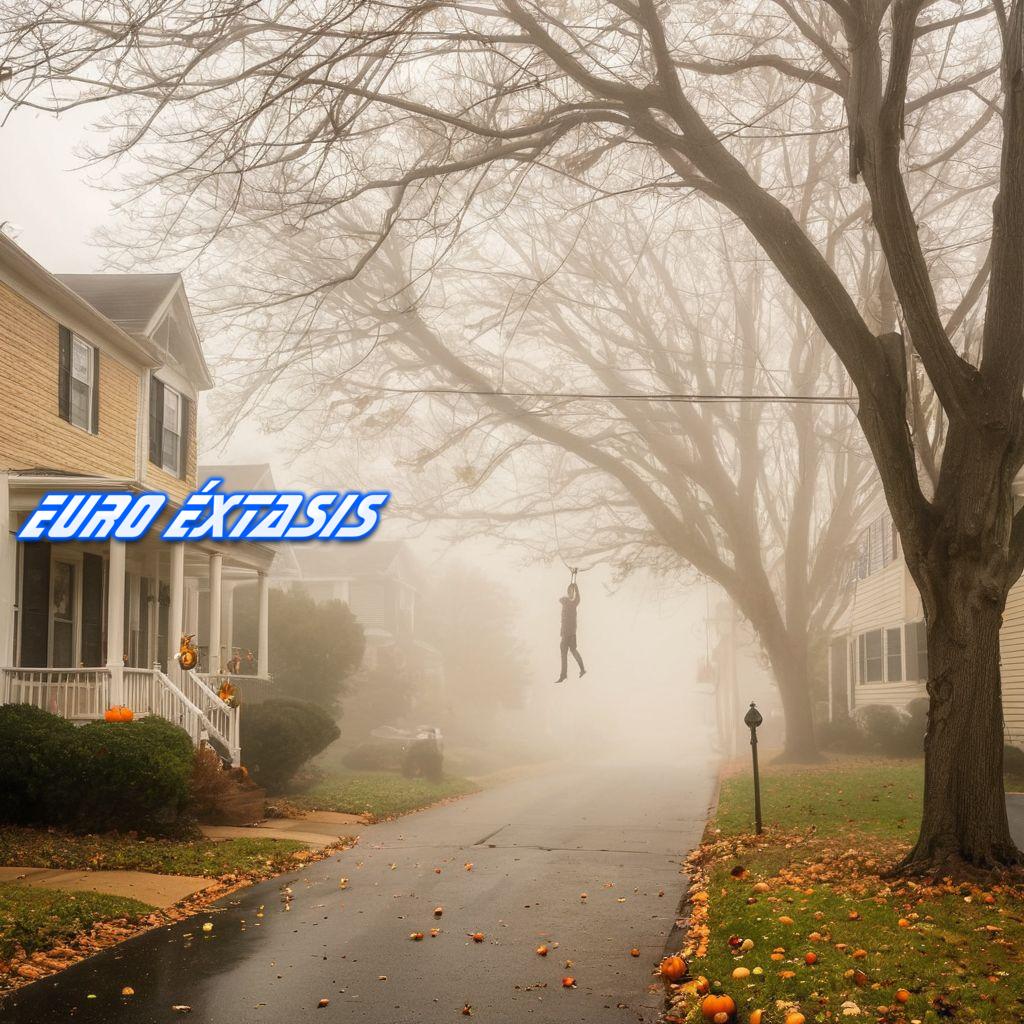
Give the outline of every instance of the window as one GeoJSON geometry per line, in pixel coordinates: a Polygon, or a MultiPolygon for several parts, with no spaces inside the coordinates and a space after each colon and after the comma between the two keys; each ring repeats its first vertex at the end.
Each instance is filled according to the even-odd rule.
{"type": "Polygon", "coordinates": [[[886,681],[903,681],[902,637],[903,629],[898,627],[886,629],[886,681]]]}
{"type": "Polygon", "coordinates": [[[899,539],[891,518],[887,512],[873,520],[861,534],[854,559],[853,576],[857,579],[864,579],[895,561],[899,558],[899,539]]]}
{"type": "Polygon", "coordinates": [[[51,624],[52,634],[51,665],[55,667],[72,667],[76,665],[75,649],[76,635],[75,617],[76,605],[76,567],[71,563],[55,560],[52,567],[51,624]]]}
{"type": "Polygon", "coordinates": [[[58,410],[61,418],[86,431],[98,434],[99,426],[99,353],[97,348],[62,325],[59,331],[59,355],[58,410]]]}
{"type": "Polygon", "coordinates": [[[191,400],[153,375],[151,379],[150,394],[149,435],[150,461],[166,471],[184,479],[187,473],[191,411],[191,400]]]}
{"type": "Polygon", "coordinates": [[[180,471],[181,459],[181,395],[167,386],[163,387],[162,466],[167,471],[178,475],[180,471]]]}
{"type": "Polygon", "coordinates": [[[927,636],[925,623],[923,620],[916,623],[917,662],[919,679],[927,680],[928,676],[928,667],[927,636]]]}
{"type": "Polygon", "coordinates": [[[858,639],[859,654],[858,679],[859,683],[866,683],[881,682],[883,678],[883,646],[881,630],[873,630],[860,635],[858,639]]]}

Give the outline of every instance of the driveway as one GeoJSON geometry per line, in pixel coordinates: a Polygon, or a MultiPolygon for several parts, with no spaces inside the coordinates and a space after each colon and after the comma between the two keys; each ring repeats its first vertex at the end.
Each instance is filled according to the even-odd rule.
{"type": "Polygon", "coordinates": [[[577,765],[506,784],[452,804],[365,829],[357,847],[295,874],[242,891],[201,916],[145,935],[20,991],[0,1006],[0,1019],[35,1024],[51,1021],[214,1024],[290,1024],[301,1021],[373,1024],[430,1024],[460,1020],[468,1004],[472,1019],[500,1024],[654,1021],[661,1004],[661,986],[652,984],[651,970],[664,952],[685,887],[679,860],[699,840],[713,788],[714,766],[705,760],[577,765]],[[577,979],[573,990],[561,987],[565,974],[577,979]],[[551,950],[545,958],[534,952],[543,943],[551,950]],[[136,990],[130,999],[119,995],[126,985],[136,990]],[[426,933],[422,942],[409,939],[412,932],[426,933]]]}

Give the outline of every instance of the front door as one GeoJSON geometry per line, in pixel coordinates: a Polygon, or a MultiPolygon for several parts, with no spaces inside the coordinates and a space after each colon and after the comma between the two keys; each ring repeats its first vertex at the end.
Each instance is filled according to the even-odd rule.
{"type": "Polygon", "coordinates": [[[77,567],[74,563],[54,558],[51,573],[51,618],[50,625],[51,647],[51,665],[55,667],[75,667],[77,663],[77,567]]]}

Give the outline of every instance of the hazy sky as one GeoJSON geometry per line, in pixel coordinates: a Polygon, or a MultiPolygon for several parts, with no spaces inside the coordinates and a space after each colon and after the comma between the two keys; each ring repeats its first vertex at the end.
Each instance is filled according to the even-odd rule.
{"type": "MultiPolygon", "coordinates": [[[[637,728],[627,731],[642,736],[641,720],[670,732],[705,716],[704,703],[690,692],[699,661],[705,657],[703,586],[685,593],[668,583],[641,574],[613,592],[608,591],[609,574],[600,566],[583,577],[585,599],[580,611],[580,646],[588,662],[589,676],[557,691],[550,687],[558,669],[558,599],[568,580],[563,566],[528,563],[523,553],[480,543],[454,553],[486,567],[512,589],[520,610],[521,632],[530,650],[541,705],[557,718],[578,723],[585,732],[617,719],[637,718],[637,728]]],[[[83,166],[82,146],[92,114],[84,111],[57,118],[22,109],[0,131],[0,221],[14,222],[17,243],[53,272],[91,272],[102,268],[103,252],[89,242],[94,232],[110,218],[118,196],[91,184],[116,180],[112,174],[83,166]]],[[[283,458],[276,458],[274,441],[249,430],[215,458],[225,461],[272,461],[279,484],[288,482],[283,458]]],[[[416,545],[427,566],[439,557],[450,557],[430,542],[416,545]]],[[[338,481],[338,487],[388,487],[390,481],[338,481]]]]}

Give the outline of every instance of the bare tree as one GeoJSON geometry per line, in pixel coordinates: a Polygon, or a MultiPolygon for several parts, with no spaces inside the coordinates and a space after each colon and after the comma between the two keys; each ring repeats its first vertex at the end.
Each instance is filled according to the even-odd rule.
{"type": "MultiPolygon", "coordinates": [[[[358,279],[324,297],[314,320],[297,333],[291,305],[278,300],[247,311],[245,351],[222,364],[226,375],[238,379],[231,416],[252,408],[270,431],[293,429],[303,449],[387,451],[417,475],[402,482],[400,506],[408,517],[452,521],[460,538],[478,533],[531,543],[541,525],[551,550],[573,565],[610,561],[623,573],[640,565],[678,572],[681,561],[724,586],[756,631],[779,685],[786,716],[786,756],[804,760],[816,757],[812,715],[812,664],[841,605],[861,512],[873,495],[870,467],[849,403],[817,404],[818,395],[840,395],[844,374],[807,315],[749,245],[720,238],[717,226],[701,232],[703,263],[694,265],[685,208],[663,210],[656,230],[624,211],[590,208],[569,222],[546,224],[525,199],[509,219],[505,243],[459,250],[449,269],[434,267],[428,288],[416,271],[415,247],[399,245],[393,233],[358,279]]],[[[265,237],[254,225],[251,242],[292,275],[312,281],[332,258],[334,233],[303,232],[284,240],[265,237]]],[[[280,287],[274,272],[259,276],[261,293],[280,287]]]]}
{"type": "Polygon", "coordinates": [[[89,1],[8,11],[7,91],[16,100],[59,106],[88,94],[132,97],[117,150],[141,154],[183,215],[200,184],[218,190],[223,217],[272,186],[278,220],[298,226],[349,203],[377,213],[379,229],[367,245],[358,237],[323,292],[359,273],[399,223],[411,224],[442,244],[476,219],[500,215],[499,185],[513,189],[533,168],[557,167],[591,192],[692,189],[727,209],[747,228],[804,305],[857,388],[860,423],[874,457],[927,617],[930,700],[923,823],[907,871],[952,871],[1018,864],[1004,804],[998,634],[1007,592],[1024,568],[1024,512],[1014,514],[1012,484],[1024,460],[1024,91],[1024,2],[997,0],[972,6],[923,0],[753,0],[741,5],[625,0],[581,6],[565,3],[296,4],[274,9],[237,0],[201,4],[190,0],[89,1]],[[855,288],[795,216],[773,176],[778,165],[751,166],[736,140],[784,130],[803,109],[802,93],[812,86],[830,93],[833,127],[847,126],[851,206],[865,200],[891,279],[900,330],[875,331],[859,306],[855,288]],[[927,171],[946,151],[969,152],[978,165],[979,191],[947,201],[931,229],[940,236],[956,223],[987,220],[959,260],[980,267],[973,279],[937,273],[913,208],[923,190],[948,188],[927,171]],[[907,409],[912,378],[920,377],[942,410],[942,448],[932,486],[923,486],[907,409]],[[964,342],[965,314],[984,301],[976,348],[964,342]],[[788,86],[788,100],[760,87],[770,79],[788,86]],[[987,188],[995,195],[990,219],[980,213],[987,188]],[[176,145],[151,150],[147,138],[176,145]]]}

